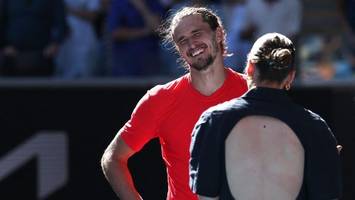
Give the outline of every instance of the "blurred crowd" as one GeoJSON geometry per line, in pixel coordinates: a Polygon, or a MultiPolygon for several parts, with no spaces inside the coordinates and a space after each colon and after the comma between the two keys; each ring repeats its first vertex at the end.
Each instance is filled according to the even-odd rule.
{"type": "MultiPolygon", "coordinates": [[[[108,77],[133,77],[166,76],[176,77],[186,72],[179,62],[179,57],[172,44],[162,43],[157,30],[162,27],[162,20],[166,20],[170,13],[186,5],[196,5],[207,6],[217,12],[221,17],[227,32],[227,43],[230,56],[225,59],[226,65],[240,72],[243,71],[247,53],[256,38],[267,32],[279,32],[291,38],[299,50],[298,63],[301,73],[297,76],[303,80],[327,80],[339,78],[355,78],[355,11],[355,0],[327,0],[334,3],[328,5],[334,15],[328,15],[338,22],[336,27],[330,27],[331,31],[320,29],[304,29],[306,23],[311,21],[311,15],[305,15],[305,4],[312,5],[306,8],[325,7],[321,0],[223,0],[207,1],[195,0],[191,1],[179,0],[0,0],[0,77],[53,77],[63,79],[70,79],[108,77]]],[[[314,24],[310,26],[326,26],[323,24],[314,24]]]]}

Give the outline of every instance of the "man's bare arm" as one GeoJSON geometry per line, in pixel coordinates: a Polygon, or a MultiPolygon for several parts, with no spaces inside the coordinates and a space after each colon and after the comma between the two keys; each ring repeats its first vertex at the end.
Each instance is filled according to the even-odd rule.
{"type": "Polygon", "coordinates": [[[117,135],[110,144],[105,151],[102,157],[101,162],[102,169],[104,174],[114,191],[120,199],[125,200],[133,200],[142,199],[136,189],[135,189],[131,175],[129,171],[127,163],[130,156],[134,155],[134,151],[117,135]]]}

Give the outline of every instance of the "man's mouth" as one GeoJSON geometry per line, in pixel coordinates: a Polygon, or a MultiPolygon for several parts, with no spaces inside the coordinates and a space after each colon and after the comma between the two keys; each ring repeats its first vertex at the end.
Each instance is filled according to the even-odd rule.
{"type": "Polygon", "coordinates": [[[204,50],[200,48],[201,49],[198,49],[192,52],[192,57],[194,57],[201,54],[204,50]]]}

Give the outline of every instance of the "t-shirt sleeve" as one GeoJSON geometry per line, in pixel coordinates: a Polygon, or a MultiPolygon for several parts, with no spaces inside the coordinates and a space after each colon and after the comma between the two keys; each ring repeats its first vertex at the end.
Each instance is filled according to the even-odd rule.
{"type": "Polygon", "coordinates": [[[204,112],[195,126],[192,133],[192,138],[190,148],[190,180],[189,184],[192,191],[197,194],[210,197],[214,197],[219,196],[219,192],[221,187],[221,169],[223,169],[224,158],[223,148],[224,150],[224,142],[221,138],[219,132],[221,124],[209,112],[204,112]]]}
{"type": "Polygon", "coordinates": [[[337,142],[332,132],[323,119],[318,118],[314,133],[310,134],[311,137],[309,141],[308,150],[306,150],[306,164],[305,168],[306,172],[305,174],[306,178],[307,191],[309,199],[333,199],[340,198],[342,189],[341,169],[340,162],[340,157],[337,148],[337,142]]]}
{"type": "Polygon", "coordinates": [[[148,141],[157,136],[157,127],[160,122],[159,105],[155,105],[156,103],[151,94],[151,91],[148,91],[139,101],[131,115],[131,117],[119,131],[118,133],[120,136],[131,149],[135,151],[139,151],[148,141]]]}

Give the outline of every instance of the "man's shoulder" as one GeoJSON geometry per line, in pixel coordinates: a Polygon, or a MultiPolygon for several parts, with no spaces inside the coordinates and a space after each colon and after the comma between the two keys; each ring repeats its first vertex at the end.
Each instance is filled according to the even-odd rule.
{"type": "Polygon", "coordinates": [[[181,88],[186,86],[186,76],[182,76],[182,77],[175,79],[169,82],[163,84],[159,84],[155,86],[148,91],[151,96],[157,96],[161,97],[166,95],[170,95],[175,93],[179,91],[181,88]]]}
{"type": "Polygon", "coordinates": [[[247,76],[244,74],[237,72],[230,68],[227,68],[228,73],[231,75],[231,79],[235,85],[236,86],[241,87],[239,88],[244,88],[246,91],[248,87],[247,84],[247,76]]]}
{"type": "Polygon", "coordinates": [[[247,76],[246,75],[236,71],[231,68],[227,68],[227,69],[233,76],[233,77],[243,81],[246,81],[247,80],[247,76]]]}

